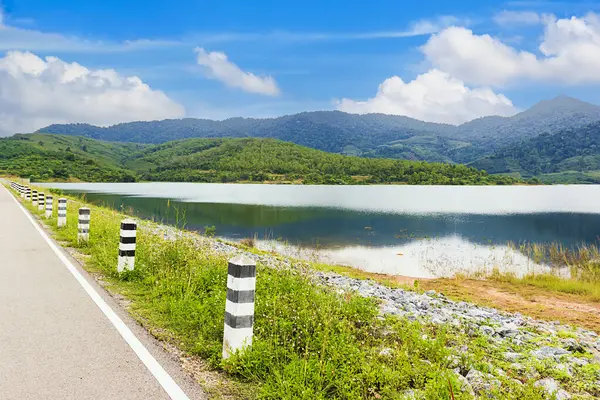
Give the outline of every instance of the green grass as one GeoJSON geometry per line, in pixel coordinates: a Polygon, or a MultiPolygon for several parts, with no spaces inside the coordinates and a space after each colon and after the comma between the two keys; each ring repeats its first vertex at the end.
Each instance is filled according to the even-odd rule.
{"type": "MultiPolygon", "coordinates": [[[[98,272],[108,284],[108,289],[122,294],[130,300],[133,314],[174,342],[186,352],[206,360],[214,370],[223,372],[241,388],[236,398],[290,399],[402,399],[406,390],[414,390],[418,399],[451,399],[451,386],[455,399],[471,399],[470,393],[461,391],[460,382],[450,367],[449,355],[458,355],[466,368],[474,367],[491,372],[499,357],[491,343],[477,332],[468,334],[449,326],[430,326],[395,317],[379,318],[377,302],[351,293],[340,293],[316,284],[298,268],[274,269],[258,264],[257,271],[255,334],[253,348],[224,362],[221,357],[227,274],[227,258],[213,252],[209,246],[185,237],[172,241],[153,233],[150,222],[141,222],[138,234],[135,271],[118,275],[116,268],[120,220],[126,217],[110,209],[87,205],[91,210],[91,237],[89,243],[78,243],[76,239],[77,209],[82,204],[72,198],[68,205],[68,223],[66,228],[56,228],[55,218],[46,222],[59,240],[88,256],[85,268],[98,272]],[[469,353],[456,349],[467,342],[469,346],[469,353]]],[[[544,399],[531,380],[523,386],[498,374],[502,388],[491,389],[482,395],[503,399],[544,399]]]]}
{"type": "Polygon", "coordinates": [[[589,282],[572,279],[563,278],[550,274],[530,274],[522,277],[518,277],[512,274],[508,274],[492,273],[487,279],[501,282],[505,282],[513,284],[528,285],[534,286],[549,291],[572,294],[578,295],[587,300],[596,302],[600,301],[600,283],[596,282],[589,282]]]}

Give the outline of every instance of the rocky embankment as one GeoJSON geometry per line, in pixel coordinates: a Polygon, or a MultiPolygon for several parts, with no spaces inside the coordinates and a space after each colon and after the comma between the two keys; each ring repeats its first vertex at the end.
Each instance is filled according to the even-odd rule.
{"type": "MultiPolygon", "coordinates": [[[[447,362],[463,385],[463,390],[476,395],[508,380],[519,385],[525,382],[533,382],[547,393],[549,398],[561,399],[582,398],[600,398],[600,338],[598,334],[590,330],[564,325],[557,321],[541,321],[516,313],[510,313],[462,301],[452,301],[442,294],[431,291],[420,293],[416,291],[390,288],[372,281],[351,278],[338,274],[321,272],[307,267],[307,263],[271,255],[255,254],[226,243],[185,232],[184,235],[207,244],[216,252],[227,256],[243,253],[265,266],[275,268],[291,268],[300,269],[318,282],[342,292],[349,291],[380,300],[381,316],[392,315],[427,324],[443,325],[474,340],[485,340],[487,348],[486,364],[483,369],[480,362],[475,363],[469,351],[469,342],[458,344],[447,362]]],[[[155,233],[161,232],[165,238],[174,239],[181,236],[182,232],[169,227],[154,228],[155,233]]],[[[392,349],[382,349],[383,356],[392,349]]],[[[417,398],[416,393],[408,396],[417,398]]]]}

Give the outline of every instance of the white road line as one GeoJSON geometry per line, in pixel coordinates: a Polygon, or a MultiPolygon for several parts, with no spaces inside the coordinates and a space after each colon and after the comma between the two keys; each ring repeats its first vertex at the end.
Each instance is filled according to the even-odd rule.
{"type": "MultiPolygon", "coordinates": [[[[29,213],[9,191],[10,195],[42,237],[87,293],[105,315],[159,383],[172,400],[189,400],[188,397],[174,380],[164,369],[122,320],[110,307],[81,274],[77,269],[50,239],[44,230],[40,227],[29,213]]],[[[6,190],[5,185],[0,185],[6,190]]]]}

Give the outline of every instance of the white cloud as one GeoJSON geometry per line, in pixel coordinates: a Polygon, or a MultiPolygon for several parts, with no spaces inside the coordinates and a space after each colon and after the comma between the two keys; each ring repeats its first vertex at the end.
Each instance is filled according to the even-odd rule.
{"type": "Polygon", "coordinates": [[[203,66],[207,77],[218,80],[224,83],[228,86],[241,89],[245,91],[255,93],[272,96],[278,95],[280,91],[274,79],[270,76],[260,77],[250,72],[246,72],[241,69],[235,64],[229,60],[226,54],[222,52],[208,52],[201,48],[196,48],[197,57],[197,61],[199,65],[203,66]]]}
{"type": "Polygon", "coordinates": [[[542,23],[542,16],[535,12],[531,11],[515,11],[505,10],[494,15],[493,19],[495,23],[501,26],[528,25],[537,25],[542,23]]]}
{"type": "Polygon", "coordinates": [[[48,32],[44,32],[32,29],[28,29],[12,26],[7,22],[3,11],[0,6],[0,51],[15,50],[40,51],[85,52],[104,53],[133,51],[165,47],[180,46],[184,44],[182,41],[164,40],[155,40],[143,39],[123,41],[123,42],[89,40],[75,36],[69,36],[58,33],[48,32]]]}
{"type": "Polygon", "coordinates": [[[471,89],[465,86],[463,82],[442,71],[434,69],[418,76],[414,80],[407,83],[397,76],[389,78],[380,85],[376,96],[365,101],[357,101],[349,99],[343,99],[337,102],[337,108],[342,111],[361,114],[368,113],[378,113],[402,115],[425,121],[442,123],[459,124],[480,117],[492,115],[509,116],[515,114],[516,110],[511,101],[503,95],[495,93],[488,88],[479,88],[471,89]]]}
{"type": "Polygon", "coordinates": [[[122,76],[113,70],[91,70],[77,63],[67,63],[55,57],[40,58],[32,53],[13,51],[0,58],[0,135],[32,131],[53,123],[85,122],[98,125],[108,125],[122,122],[182,117],[185,112],[183,107],[166,96],[163,92],[154,90],[135,76],[122,76]]]}
{"type": "Polygon", "coordinates": [[[455,16],[448,15],[444,16],[441,16],[434,19],[424,19],[414,22],[410,29],[404,32],[405,36],[412,36],[429,35],[440,31],[450,26],[459,25],[468,26],[471,22],[465,19],[461,19],[455,16]]]}
{"type": "Polygon", "coordinates": [[[287,43],[302,42],[335,41],[384,39],[403,38],[428,35],[438,32],[450,26],[457,25],[467,26],[471,24],[470,20],[449,15],[445,15],[430,19],[422,19],[411,23],[407,29],[382,31],[360,32],[299,32],[277,31],[265,33],[220,33],[193,35],[187,40],[193,40],[197,42],[210,43],[240,42],[247,41],[262,41],[287,43]]]}
{"type": "Polygon", "coordinates": [[[364,40],[409,37],[427,35],[438,32],[446,27],[454,25],[468,26],[470,21],[447,15],[416,21],[404,30],[361,32],[296,32],[276,31],[264,33],[243,33],[229,32],[197,33],[187,35],[177,40],[149,39],[140,39],[121,41],[112,41],[92,40],[72,35],[67,35],[55,32],[45,32],[33,29],[28,29],[11,25],[10,21],[17,22],[13,19],[8,21],[0,6],[0,51],[16,50],[29,51],[87,53],[115,53],[187,46],[191,46],[200,42],[205,44],[214,43],[254,41],[263,41],[287,43],[321,41],[352,40],[364,40]]]}
{"type": "Polygon", "coordinates": [[[518,80],[526,79],[568,84],[600,83],[600,20],[596,14],[591,13],[581,18],[559,19],[553,16],[544,16],[545,31],[539,49],[540,55],[516,49],[489,35],[476,35],[471,30],[461,27],[450,27],[431,37],[421,49],[433,66],[471,84],[499,86],[518,80]]]}

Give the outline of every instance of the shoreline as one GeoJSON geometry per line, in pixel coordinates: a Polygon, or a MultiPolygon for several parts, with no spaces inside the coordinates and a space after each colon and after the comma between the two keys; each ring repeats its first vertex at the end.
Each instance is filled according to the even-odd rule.
{"type": "MultiPolygon", "coordinates": [[[[390,318],[410,321],[432,327],[443,326],[456,331],[456,335],[478,336],[487,341],[493,355],[500,358],[485,361],[493,367],[482,368],[460,359],[453,362],[455,377],[461,384],[466,393],[484,392],[502,380],[502,374],[516,374],[532,384],[548,379],[559,379],[539,373],[534,366],[538,362],[547,362],[551,359],[555,365],[563,365],[574,374],[586,365],[600,365],[600,340],[596,333],[579,328],[573,328],[560,324],[532,319],[516,313],[508,313],[459,301],[453,301],[434,291],[407,290],[406,280],[402,278],[391,287],[363,279],[368,276],[381,280],[388,280],[389,276],[365,273],[345,267],[325,266],[244,248],[169,226],[144,221],[139,226],[149,234],[174,242],[187,242],[199,249],[210,249],[223,258],[242,253],[257,260],[264,267],[306,276],[314,283],[328,287],[336,292],[350,294],[355,293],[363,297],[379,299],[379,315],[385,322],[390,318]],[[580,360],[579,351],[583,350],[589,355],[580,360]],[[545,342],[544,353],[534,353],[545,342]],[[576,345],[566,339],[576,339],[576,345]],[[519,366],[517,360],[521,360],[524,369],[519,366]],[[352,277],[353,273],[364,278],[352,277]]],[[[111,290],[114,279],[100,273],[100,279],[108,279],[112,284],[106,289],[111,290]]],[[[424,279],[409,279],[423,286],[427,283],[424,279]]],[[[380,352],[387,353],[394,349],[385,347],[380,352]]],[[[148,323],[157,329],[156,321],[148,323]]],[[[469,347],[473,344],[467,341],[463,346],[469,347]]],[[[97,212],[102,209],[92,205],[97,212]]],[[[121,215],[111,211],[111,215],[121,215]]]]}

